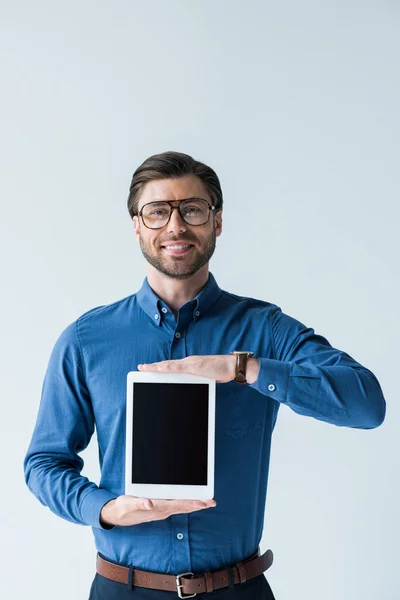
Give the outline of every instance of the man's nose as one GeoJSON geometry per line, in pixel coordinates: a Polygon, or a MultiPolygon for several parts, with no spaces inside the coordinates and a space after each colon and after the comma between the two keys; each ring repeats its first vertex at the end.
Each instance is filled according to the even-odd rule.
{"type": "Polygon", "coordinates": [[[181,216],[179,212],[178,208],[177,208],[173,210],[172,211],[169,222],[167,226],[167,230],[170,232],[177,231],[181,232],[182,231],[186,231],[187,227],[187,225],[181,216]]]}

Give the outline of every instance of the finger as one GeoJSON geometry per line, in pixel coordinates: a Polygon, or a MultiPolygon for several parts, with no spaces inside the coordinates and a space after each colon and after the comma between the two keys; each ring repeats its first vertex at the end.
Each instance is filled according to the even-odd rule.
{"type": "Polygon", "coordinates": [[[152,499],[153,503],[156,504],[160,503],[160,504],[177,502],[178,503],[199,504],[204,504],[213,506],[217,504],[216,503],[215,499],[211,498],[212,499],[206,499],[202,500],[198,499],[189,500],[171,499],[152,499]]]}
{"type": "Polygon", "coordinates": [[[167,361],[163,361],[151,363],[142,363],[138,364],[138,367],[145,369],[169,367],[175,361],[165,360],[167,361]]]}
{"type": "Polygon", "coordinates": [[[141,371],[180,371],[183,369],[183,365],[181,364],[182,360],[167,360],[153,363],[145,364],[138,364],[138,369],[141,371]]]}
{"type": "Polygon", "coordinates": [[[209,508],[215,507],[217,504],[215,500],[213,499],[209,499],[201,501],[209,508]]]}
{"type": "Polygon", "coordinates": [[[212,508],[216,506],[216,502],[214,500],[210,501],[209,500],[207,501],[195,501],[191,510],[192,511],[202,510],[205,509],[212,508]]]}
{"type": "Polygon", "coordinates": [[[153,500],[154,508],[156,510],[165,510],[173,514],[185,512],[190,512],[216,506],[216,501],[212,499],[210,500],[153,500]]]}

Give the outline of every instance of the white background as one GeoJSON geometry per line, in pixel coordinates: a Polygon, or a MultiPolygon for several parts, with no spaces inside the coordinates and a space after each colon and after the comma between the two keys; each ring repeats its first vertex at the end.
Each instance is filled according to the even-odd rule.
{"type": "MultiPolygon", "coordinates": [[[[388,405],[386,421],[376,430],[354,430],[332,426],[281,408],[273,441],[265,524],[261,550],[272,548],[276,559],[267,575],[277,600],[397,600],[400,596],[399,557],[399,358],[398,276],[400,88],[400,9],[397,0],[211,1],[18,1],[0,1],[1,122],[1,372],[1,518],[0,595],[8,599],[86,599],[95,570],[95,550],[91,529],[61,520],[40,504],[24,485],[22,465],[36,417],[43,378],[52,347],[63,328],[91,307],[110,303],[139,290],[145,275],[145,265],[125,203],[133,170],[149,155],[167,150],[183,151],[212,166],[220,177],[224,195],[224,229],[209,267],[224,290],[273,302],[373,371],[380,381],[388,405]]],[[[95,436],[84,454],[84,474],[98,482],[97,446],[95,436]]]]}

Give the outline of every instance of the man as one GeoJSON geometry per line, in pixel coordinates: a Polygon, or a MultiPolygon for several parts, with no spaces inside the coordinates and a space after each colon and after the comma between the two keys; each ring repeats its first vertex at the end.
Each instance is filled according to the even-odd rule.
{"type": "MultiPolygon", "coordinates": [[[[208,268],[222,229],[222,191],[215,171],[183,153],[167,152],[148,158],[133,174],[128,203],[136,237],[147,262],[147,276],[138,292],[112,304],[91,309],[65,328],[56,342],[46,371],[37,421],[24,464],[26,482],[32,492],[56,514],[75,523],[92,526],[98,553],[97,570],[90,592],[91,600],[130,598],[162,600],[174,597],[236,598],[271,599],[273,595],[264,573],[272,563],[272,551],[258,555],[263,528],[271,439],[280,404],[285,404],[298,413],[340,426],[367,429],[379,426],[384,421],[386,405],[382,390],[374,374],[305,325],[282,312],[275,304],[222,291],[208,268]],[[216,379],[215,498],[205,502],[140,498],[124,495],[126,373],[138,369],[142,371],[166,371],[198,375],[216,379]],[[84,463],[78,454],[89,444],[96,423],[101,471],[99,487],[80,474],[84,463]],[[233,351],[246,353],[232,356],[233,351]]],[[[228,260],[234,269],[240,248],[234,248],[228,260]]]]}

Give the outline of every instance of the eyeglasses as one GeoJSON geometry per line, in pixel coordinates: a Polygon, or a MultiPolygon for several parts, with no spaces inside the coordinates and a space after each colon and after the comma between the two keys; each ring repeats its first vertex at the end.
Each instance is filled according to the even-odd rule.
{"type": "Polygon", "coordinates": [[[167,225],[170,219],[173,210],[178,209],[181,217],[187,223],[194,226],[198,226],[203,225],[208,222],[211,211],[215,211],[216,207],[209,204],[206,200],[199,198],[189,198],[179,201],[161,201],[151,202],[144,205],[138,214],[139,218],[141,215],[144,225],[149,228],[154,229],[162,228],[167,225]],[[179,202],[179,206],[171,206],[175,202],[179,202]]]}

